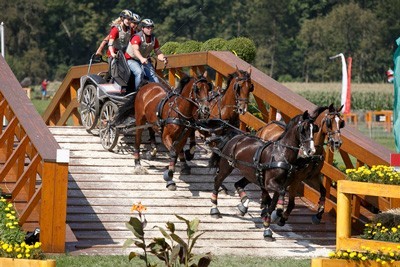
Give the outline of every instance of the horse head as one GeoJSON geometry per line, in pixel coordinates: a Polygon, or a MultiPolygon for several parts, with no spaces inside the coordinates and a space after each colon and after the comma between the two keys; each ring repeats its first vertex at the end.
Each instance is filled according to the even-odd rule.
{"type": "Polygon", "coordinates": [[[323,130],[327,136],[328,139],[327,142],[328,145],[332,151],[337,150],[341,147],[342,144],[341,135],[340,129],[344,127],[345,126],[345,122],[342,117],[340,113],[340,112],[343,107],[343,104],[340,108],[336,109],[332,106],[334,105],[332,103],[329,107],[329,111],[328,112],[323,119],[321,123],[323,130]]]}
{"type": "Polygon", "coordinates": [[[232,82],[235,96],[236,108],[237,113],[242,115],[247,112],[247,108],[249,101],[249,97],[250,93],[254,90],[254,86],[251,81],[251,66],[247,71],[239,70],[236,65],[236,70],[234,74],[235,78],[234,77],[234,82],[232,82]]]}
{"type": "Polygon", "coordinates": [[[199,118],[204,119],[208,118],[210,114],[209,99],[209,93],[211,89],[211,84],[207,79],[207,70],[203,75],[199,75],[196,79],[195,77],[193,82],[191,98],[196,104],[198,108],[197,110],[198,116],[199,118]]]}
{"type": "Polygon", "coordinates": [[[297,124],[297,129],[298,137],[300,144],[299,149],[298,156],[303,158],[312,156],[316,151],[313,137],[314,133],[318,132],[319,130],[318,125],[314,124],[314,120],[310,115],[307,110],[299,117],[297,124]]]}

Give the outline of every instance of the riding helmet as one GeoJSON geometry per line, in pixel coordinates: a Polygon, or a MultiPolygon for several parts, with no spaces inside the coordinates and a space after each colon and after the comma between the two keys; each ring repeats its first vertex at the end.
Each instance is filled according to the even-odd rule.
{"type": "Polygon", "coordinates": [[[128,19],[133,18],[133,13],[129,10],[125,9],[127,10],[123,10],[120,14],[120,18],[121,17],[125,19],[128,19]]]}
{"type": "Polygon", "coordinates": [[[141,21],[142,27],[154,27],[154,22],[150,19],[144,19],[141,21]]]}
{"type": "Polygon", "coordinates": [[[141,19],[139,15],[134,13],[132,13],[132,22],[135,23],[140,23],[141,19]]]}

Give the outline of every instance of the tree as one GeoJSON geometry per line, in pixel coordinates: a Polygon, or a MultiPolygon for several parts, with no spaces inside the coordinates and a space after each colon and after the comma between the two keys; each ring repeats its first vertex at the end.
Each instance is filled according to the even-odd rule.
{"type": "Polygon", "coordinates": [[[302,43],[305,54],[304,67],[307,71],[305,75],[306,80],[317,81],[325,81],[338,80],[341,74],[339,65],[329,61],[328,57],[341,53],[353,57],[353,74],[357,82],[370,82],[377,79],[377,72],[381,63],[376,56],[382,53],[383,45],[382,35],[379,33],[383,30],[383,25],[371,11],[362,9],[358,4],[351,3],[349,4],[336,6],[327,16],[306,21],[302,26],[298,39],[302,43]]]}

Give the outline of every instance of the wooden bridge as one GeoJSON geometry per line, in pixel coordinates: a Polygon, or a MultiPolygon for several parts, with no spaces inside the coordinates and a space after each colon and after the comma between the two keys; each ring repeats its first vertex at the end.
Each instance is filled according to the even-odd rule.
{"type": "MultiPolygon", "coordinates": [[[[19,212],[21,225],[27,230],[40,226],[43,249],[47,252],[100,253],[127,253],[121,245],[125,239],[132,236],[123,223],[132,215],[130,208],[133,203],[140,201],[148,207],[147,218],[149,225],[148,238],[161,236],[152,226],[163,226],[168,221],[177,222],[178,231],[184,232],[184,226],[172,214],[178,214],[190,219],[197,217],[201,220],[200,228],[205,232],[196,249],[224,254],[237,253],[268,256],[272,255],[305,257],[325,254],[335,246],[335,221],[328,215],[336,212],[336,189],[333,182],[346,178],[333,164],[333,153],[327,149],[323,170],[324,184],[328,191],[327,212],[322,225],[316,226],[310,225],[310,217],[320,195],[307,183],[300,191],[296,209],[285,227],[274,226],[276,242],[266,243],[262,238],[262,226],[259,217],[258,201],[259,191],[253,186],[250,195],[252,200],[249,216],[241,217],[236,215],[235,207],[239,200],[233,193],[233,183],[238,176],[234,174],[226,182],[231,194],[221,198],[220,203],[223,219],[215,220],[209,217],[212,171],[205,167],[208,149],[200,144],[197,148],[200,152],[192,163],[193,171],[191,175],[183,175],[177,178],[178,191],[167,192],[161,173],[167,164],[166,154],[162,152],[158,161],[143,161],[149,172],[145,175],[134,175],[134,165],[130,151],[130,136],[122,137],[115,154],[104,151],[97,136],[90,135],[81,127],[76,98],[80,77],[87,73],[87,66],[79,66],[71,68],[42,118],[37,113],[3,58],[0,57],[0,115],[5,123],[0,136],[0,158],[2,165],[0,172],[0,182],[3,193],[9,193],[19,212]],[[70,161],[62,156],[66,149],[70,151],[70,161]]],[[[263,121],[248,113],[240,117],[241,128],[251,127],[257,129],[275,117],[278,110],[286,121],[305,110],[314,110],[315,106],[252,66],[252,81],[255,87],[253,94],[257,107],[263,115],[263,121]]],[[[169,56],[168,80],[171,85],[175,85],[175,73],[179,70],[188,71],[192,74],[211,67],[216,73],[213,83],[217,86],[222,86],[226,76],[236,68],[247,69],[250,65],[228,52],[201,52],[189,54],[169,56]]],[[[365,164],[369,166],[379,164],[388,165],[391,151],[374,142],[351,126],[346,126],[342,131],[343,144],[339,153],[348,168],[353,168],[365,164]]],[[[393,199],[359,196],[353,196],[352,213],[356,222],[362,222],[372,215],[362,205],[372,205],[382,210],[398,205],[393,199]]],[[[96,73],[107,68],[106,64],[95,64],[90,71],[96,73]]],[[[159,61],[158,66],[160,74],[164,66],[159,61]]]]}

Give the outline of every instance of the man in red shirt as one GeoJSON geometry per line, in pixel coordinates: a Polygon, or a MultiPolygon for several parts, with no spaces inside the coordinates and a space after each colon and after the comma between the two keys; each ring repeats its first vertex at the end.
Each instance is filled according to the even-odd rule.
{"type": "Polygon", "coordinates": [[[42,100],[44,100],[45,99],[47,95],[47,91],[48,81],[47,79],[44,79],[41,84],[42,100]]]}
{"type": "Polygon", "coordinates": [[[127,49],[125,53],[125,57],[128,65],[135,78],[135,91],[137,91],[139,87],[140,83],[145,74],[150,82],[159,82],[158,78],[152,65],[150,60],[148,58],[151,52],[154,51],[160,61],[164,61],[165,64],[167,64],[167,58],[165,57],[160,49],[160,46],[158,40],[153,33],[154,25],[153,21],[150,19],[143,19],[141,23],[141,31],[133,36],[130,41],[128,45],[127,49]]]}

